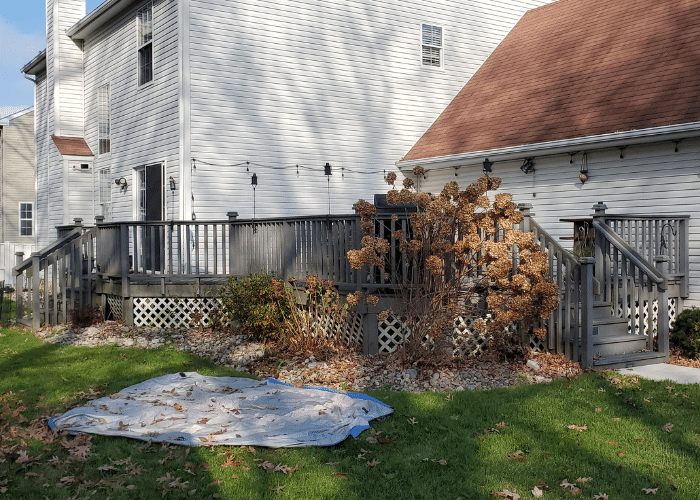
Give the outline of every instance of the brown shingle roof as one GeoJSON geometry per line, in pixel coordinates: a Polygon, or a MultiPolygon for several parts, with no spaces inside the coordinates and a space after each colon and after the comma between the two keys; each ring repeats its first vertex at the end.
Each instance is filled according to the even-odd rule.
{"type": "Polygon", "coordinates": [[[524,16],[429,129],[402,160],[412,160],[624,131],[700,121],[700,3],[695,0],[561,0],[528,12],[524,16]]]}
{"type": "Polygon", "coordinates": [[[61,155],[84,156],[93,156],[93,154],[86,142],[84,138],[74,137],[64,137],[53,135],[51,136],[61,155]]]}

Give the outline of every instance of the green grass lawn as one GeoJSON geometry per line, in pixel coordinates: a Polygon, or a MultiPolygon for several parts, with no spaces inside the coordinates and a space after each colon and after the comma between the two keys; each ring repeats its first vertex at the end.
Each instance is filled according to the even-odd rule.
{"type": "Polygon", "coordinates": [[[2,328],[0,340],[0,499],[134,499],[220,498],[227,499],[287,498],[390,499],[454,499],[533,498],[532,488],[538,486],[544,499],[698,499],[700,495],[700,387],[636,380],[613,373],[591,374],[547,384],[494,390],[448,394],[414,394],[385,391],[368,392],[396,409],[387,419],[373,422],[373,429],[333,447],[292,449],[236,447],[190,448],[147,444],[141,441],[99,436],[52,436],[45,431],[45,419],[97,397],[159,375],[186,370],[208,375],[235,376],[235,372],[171,348],[144,350],[111,347],[79,348],[43,344],[27,331],[2,328]],[[266,472],[272,466],[280,466],[278,471],[266,472]]]}

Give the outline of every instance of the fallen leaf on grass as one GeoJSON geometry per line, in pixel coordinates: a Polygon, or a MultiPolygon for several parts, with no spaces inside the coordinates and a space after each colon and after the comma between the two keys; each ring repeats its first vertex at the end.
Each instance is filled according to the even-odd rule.
{"type": "Polygon", "coordinates": [[[573,424],[566,427],[569,429],[572,429],[581,432],[588,429],[587,425],[579,426],[573,424]]]}
{"type": "Polygon", "coordinates": [[[674,427],[674,424],[670,423],[666,423],[661,429],[668,433],[671,433],[674,427]]]}
{"type": "Polygon", "coordinates": [[[603,493],[599,493],[599,494],[593,496],[594,500],[609,500],[607,494],[603,493]]]}
{"type": "Polygon", "coordinates": [[[439,461],[438,459],[438,463],[443,466],[446,466],[447,464],[447,463],[444,459],[440,459],[439,461]]]}
{"type": "Polygon", "coordinates": [[[539,488],[536,485],[534,488],[533,486],[532,493],[533,497],[538,498],[542,498],[543,494],[543,491],[539,488]]]}
{"type": "Polygon", "coordinates": [[[617,455],[618,457],[622,457],[626,455],[626,453],[622,452],[618,452],[617,455]]]}
{"type": "Polygon", "coordinates": [[[408,421],[411,425],[415,425],[417,422],[415,418],[410,418],[412,419],[408,419],[408,421]]]}
{"type": "Polygon", "coordinates": [[[375,437],[371,436],[368,436],[365,440],[371,444],[377,444],[378,442],[378,441],[375,437]]]}
{"type": "Polygon", "coordinates": [[[284,487],[285,486],[280,486],[276,488],[270,488],[271,491],[275,491],[275,493],[279,494],[284,487]]]}
{"type": "Polygon", "coordinates": [[[607,441],[605,442],[613,446],[617,446],[618,444],[618,442],[612,441],[607,441]]]}
{"type": "Polygon", "coordinates": [[[375,467],[377,465],[381,463],[381,462],[375,460],[371,461],[373,462],[367,461],[367,465],[371,467],[375,467]]]}
{"type": "Polygon", "coordinates": [[[397,436],[392,437],[394,438],[381,437],[378,439],[378,443],[383,444],[388,444],[394,441],[399,437],[397,436]]]}
{"type": "Polygon", "coordinates": [[[222,479],[220,479],[212,482],[207,485],[207,488],[221,484],[224,482],[222,479]]]}
{"type": "Polygon", "coordinates": [[[18,458],[16,459],[16,463],[20,463],[19,464],[31,462],[31,460],[26,451],[20,449],[18,458]]]}
{"type": "Polygon", "coordinates": [[[518,500],[521,498],[519,494],[517,494],[517,490],[511,491],[507,489],[502,490],[504,491],[499,491],[497,492],[493,491],[489,493],[493,496],[500,497],[509,498],[513,500],[518,500]]]}
{"type": "Polygon", "coordinates": [[[496,427],[501,428],[506,428],[507,426],[508,425],[504,422],[499,422],[501,423],[496,424],[496,427]]]}
{"type": "Polygon", "coordinates": [[[642,488],[642,492],[643,491],[647,494],[656,494],[658,487],[654,488],[642,488]]]}
{"type": "Polygon", "coordinates": [[[585,483],[592,480],[592,477],[581,477],[577,478],[576,482],[585,483]]]}
{"type": "Polygon", "coordinates": [[[27,472],[26,474],[25,472],[25,477],[38,477],[41,476],[37,473],[33,472],[27,472]]]}
{"type": "Polygon", "coordinates": [[[338,477],[344,479],[348,480],[348,475],[344,473],[334,472],[333,471],[332,476],[338,477]]]}
{"type": "Polygon", "coordinates": [[[582,492],[581,491],[575,484],[571,483],[569,483],[567,479],[564,479],[560,485],[561,487],[570,489],[571,494],[576,495],[577,495],[582,492]]]}
{"type": "Polygon", "coordinates": [[[525,455],[524,457],[524,452],[521,450],[517,450],[507,455],[507,458],[517,460],[523,462],[527,461],[525,455]]]}

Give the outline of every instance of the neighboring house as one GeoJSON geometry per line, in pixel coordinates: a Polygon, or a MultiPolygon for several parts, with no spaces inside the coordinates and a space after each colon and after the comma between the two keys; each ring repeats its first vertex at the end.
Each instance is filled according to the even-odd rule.
{"type": "Polygon", "coordinates": [[[526,11],[549,0],[471,0],[458,3],[446,0],[381,0],[281,2],[210,0],[108,0],[86,16],[84,0],[47,0],[47,48],[21,70],[36,79],[37,221],[41,246],[56,238],[55,228],[81,218],[89,225],[98,214],[112,220],[224,219],[229,211],[237,211],[242,218],[351,212],[353,202],[384,190],[383,176],[419,137],[526,11]],[[251,186],[253,173],[257,176],[257,188],[251,186]]]}
{"type": "Polygon", "coordinates": [[[35,186],[34,175],[35,159],[34,136],[34,109],[30,107],[25,109],[9,108],[0,108],[0,279],[9,284],[14,284],[12,269],[16,263],[15,252],[20,251],[24,252],[26,257],[35,249],[35,186]]]}
{"type": "MultiPolygon", "coordinates": [[[[556,237],[573,237],[572,223],[559,219],[591,216],[593,204],[604,202],[611,214],[689,214],[689,292],[684,306],[700,306],[700,205],[696,199],[700,188],[700,4],[690,0],[617,0],[609,3],[595,0],[562,0],[527,12],[436,121],[397,165],[405,173],[420,164],[427,172],[419,187],[437,193],[445,182],[455,180],[464,186],[481,176],[485,158],[492,162],[492,175],[502,178],[501,191],[512,193],[516,202],[532,204],[536,220],[556,237]]],[[[669,252],[664,243],[671,240],[672,227],[659,227],[656,241],[648,242],[655,254],[669,252]]]]}

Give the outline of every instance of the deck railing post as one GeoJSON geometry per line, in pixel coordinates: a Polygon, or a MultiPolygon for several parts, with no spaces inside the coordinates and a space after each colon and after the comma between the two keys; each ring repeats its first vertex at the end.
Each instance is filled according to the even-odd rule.
{"type": "MultiPolygon", "coordinates": [[[[657,287],[658,291],[657,298],[658,302],[657,325],[657,336],[658,352],[665,354],[665,362],[669,361],[669,321],[668,298],[668,291],[665,281],[664,284],[657,287]]],[[[665,275],[664,269],[667,269],[669,258],[667,255],[659,255],[654,258],[656,269],[660,272],[665,275]]],[[[653,350],[653,331],[650,324],[648,346],[649,350],[653,350]]],[[[651,323],[651,311],[652,305],[650,302],[649,307],[649,323],[651,323]]]]}
{"type": "MultiPolygon", "coordinates": [[[[232,223],[229,226],[228,256],[229,263],[228,264],[228,275],[230,276],[234,275],[234,271],[235,267],[234,259],[240,257],[235,250],[235,242],[234,240],[237,235],[234,229],[234,224],[232,223]]],[[[229,221],[233,222],[236,220],[239,214],[235,211],[231,211],[226,214],[229,221]]]]}
{"type": "MultiPolygon", "coordinates": [[[[24,286],[23,280],[24,272],[18,272],[15,277],[15,287],[16,309],[16,319],[20,319],[23,318],[23,290],[24,286]]],[[[15,254],[15,262],[16,266],[20,266],[24,260],[24,252],[18,250],[15,254]]]]}
{"type": "Polygon", "coordinates": [[[129,269],[129,236],[128,225],[124,223],[119,224],[120,232],[120,255],[119,255],[121,264],[120,268],[122,292],[122,299],[130,298],[129,275],[128,277],[129,269]]]}
{"type": "Polygon", "coordinates": [[[31,254],[32,264],[32,281],[31,296],[32,318],[32,330],[38,330],[41,326],[40,303],[40,252],[34,252],[31,254]]]}
{"type": "MultiPolygon", "coordinates": [[[[594,241],[594,250],[595,264],[594,275],[600,284],[600,290],[596,291],[602,295],[602,300],[609,300],[608,293],[606,286],[608,282],[604,273],[607,268],[605,264],[606,254],[604,247],[604,238],[600,235],[596,233],[594,241]]],[[[593,220],[598,220],[605,223],[605,212],[608,207],[602,202],[599,202],[592,207],[594,211],[593,220]]]]}
{"type": "Polygon", "coordinates": [[[593,293],[593,269],[597,259],[590,257],[584,257],[579,260],[581,267],[581,291],[580,295],[581,303],[581,364],[584,369],[588,369],[592,367],[593,363],[593,305],[594,300],[593,293]]]}

